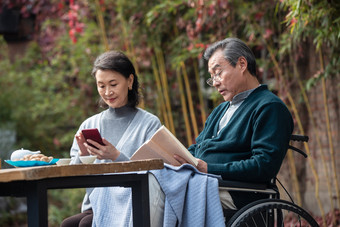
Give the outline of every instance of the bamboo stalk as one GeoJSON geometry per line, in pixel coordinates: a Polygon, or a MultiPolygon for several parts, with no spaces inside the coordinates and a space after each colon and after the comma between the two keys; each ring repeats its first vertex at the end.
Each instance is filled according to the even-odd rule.
{"type": "MultiPolygon", "coordinates": [[[[307,143],[304,143],[304,148],[305,146],[306,154],[311,158],[308,158],[309,163],[315,180],[315,196],[321,213],[324,225],[326,226],[325,214],[319,195],[319,177],[317,173],[313,159],[307,143]]],[[[287,95],[287,96],[291,104],[294,114],[296,118],[296,121],[298,125],[300,132],[304,135],[305,133],[300,119],[299,114],[295,105],[295,102],[289,92],[287,95]]]]}
{"type": "Polygon", "coordinates": [[[188,146],[190,146],[192,143],[191,139],[192,139],[191,129],[190,127],[190,123],[188,117],[188,112],[186,103],[185,98],[185,94],[184,90],[181,76],[180,69],[178,69],[176,70],[178,85],[179,83],[180,97],[182,109],[185,125],[188,146]]]}
{"type": "Polygon", "coordinates": [[[200,104],[201,114],[202,123],[204,124],[206,120],[205,104],[204,106],[204,104],[202,91],[200,87],[200,81],[198,67],[196,63],[196,62],[192,65],[194,65],[194,69],[196,81],[198,88],[198,95],[200,104]]]}
{"type": "Polygon", "coordinates": [[[169,121],[168,117],[166,113],[166,108],[164,102],[164,96],[162,92],[162,87],[161,85],[159,73],[156,64],[156,59],[155,61],[154,57],[151,57],[152,68],[153,70],[153,74],[155,78],[157,91],[157,99],[159,103],[159,110],[160,114],[163,118],[165,126],[168,127],[169,127],[169,121]]]}
{"type": "Polygon", "coordinates": [[[186,89],[188,103],[190,115],[192,123],[194,134],[195,138],[198,137],[198,130],[196,118],[193,105],[192,98],[191,90],[188,77],[184,63],[185,62],[180,62],[181,67],[183,72],[183,76],[185,87],[185,91],[186,89]]]}
{"type": "MultiPolygon", "coordinates": [[[[296,199],[297,199],[299,205],[301,206],[303,204],[301,204],[302,202],[300,189],[299,182],[297,179],[296,165],[295,162],[294,156],[291,152],[287,152],[288,161],[290,168],[292,176],[293,182],[292,180],[292,184],[293,190],[295,190],[296,199]]],[[[276,74],[278,74],[278,72],[274,72],[275,79],[276,78],[279,82],[280,76],[276,74]]],[[[293,107],[290,107],[290,111],[292,108],[293,107]]],[[[281,90],[281,88],[278,89],[281,90]]],[[[281,84],[280,82],[279,84],[281,84]]]]}
{"type": "MultiPolygon", "coordinates": [[[[315,181],[315,196],[321,213],[324,225],[326,226],[325,215],[325,214],[319,195],[319,179],[314,163],[313,159],[310,153],[309,147],[307,143],[304,143],[305,149],[306,149],[306,153],[311,157],[308,159],[315,181]]],[[[291,104],[294,113],[296,118],[297,123],[301,133],[304,134],[304,130],[297,110],[295,104],[295,103],[290,93],[291,92],[287,92],[287,96],[291,104]]],[[[268,44],[267,47],[268,51],[276,69],[279,74],[279,78],[280,76],[282,79],[282,72],[276,60],[272,50],[268,44]]],[[[285,83],[285,81],[282,82],[285,83]]]]}
{"type": "Polygon", "coordinates": [[[330,179],[328,172],[328,167],[326,163],[324,152],[324,150],[321,145],[320,136],[318,131],[316,127],[315,118],[313,115],[309,101],[309,99],[307,95],[304,87],[302,84],[300,76],[298,72],[297,71],[296,64],[294,61],[293,65],[294,69],[294,73],[297,79],[303,99],[306,105],[307,111],[312,125],[313,131],[315,134],[315,138],[318,146],[320,150],[321,159],[323,164],[326,177],[326,181],[330,199],[331,207],[332,211],[334,209],[334,205],[332,197],[332,193],[331,191],[332,189],[330,179]]]}
{"type": "MultiPolygon", "coordinates": [[[[291,152],[287,152],[288,162],[288,163],[290,167],[291,172],[293,181],[292,182],[292,187],[295,192],[296,197],[299,205],[301,206],[302,198],[301,200],[301,195],[300,191],[299,182],[297,179],[297,176],[295,160],[293,155],[291,152]]],[[[275,77],[279,82],[279,75],[276,74],[278,73],[274,71],[274,75],[275,77]]],[[[292,108],[293,107],[289,108],[292,109],[292,108]]]]}
{"type": "MultiPolygon", "coordinates": [[[[335,161],[334,147],[333,144],[331,130],[330,124],[328,107],[327,98],[326,87],[325,83],[325,79],[326,78],[322,77],[322,84],[323,96],[325,111],[326,120],[327,132],[329,143],[331,159],[332,169],[333,167],[334,179],[336,188],[336,192],[338,201],[338,206],[340,209],[340,195],[339,186],[335,161]]],[[[324,71],[324,67],[323,62],[322,53],[323,52],[319,51],[319,55],[321,66],[322,71],[324,71]]]]}
{"type": "Polygon", "coordinates": [[[161,51],[157,48],[155,48],[156,58],[158,64],[161,81],[164,96],[165,100],[165,104],[169,121],[169,130],[175,135],[176,132],[175,131],[172,114],[171,106],[170,102],[168,85],[165,66],[163,55],[161,51]]]}
{"type": "Polygon", "coordinates": [[[320,151],[321,157],[323,164],[326,177],[326,180],[329,194],[331,206],[332,211],[334,209],[334,205],[332,195],[331,189],[332,189],[329,175],[328,171],[328,167],[326,163],[324,152],[324,151],[321,145],[320,136],[318,131],[316,127],[315,119],[312,114],[312,112],[309,101],[308,97],[303,86],[301,82],[301,80],[299,80],[298,83],[300,87],[304,101],[305,101],[308,113],[311,120],[312,125],[314,133],[315,133],[316,140],[320,151]]]}
{"type": "Polygon", "coordinates": [[[326,90],[325,79],[326,78],[322,77],[323,99],[324,99],[325,109],[326,121],[328,138],[329,142],[331,157],[332,162],[331,160],[334,175],[334,179],[336,188],[336,192],[339,205],[338,203],[339,208],[340,206],[340,196],[339,185],[337,175],[336,165],[335,162],[336,158],[335,157],[333,144],[331,131],[330,124],[328,107],[327,102],[327,97],[326,90]]]}
{"type": "MultiPolygon", "coordinates": [[[[128,24],[121,13],[122,10],[120,8],[118,11],[118,18],[120,22],[120,27],[122,31],[122,35],[123,45],[126,49],[127,54],[130,58],[134,66],[136,73],[136,75],[139,75],[139,68],[138,63],[136,59],[135,49],[133,44],[132,39],[130,39],[128,33],[129,35],[128,28],[129,28],[128,24]]],[[[143,91],[141,88],[139,91],[141,95],[139,106],[139,107],[143,109],[145,108],[145,104],[143,96],[143,91]]],[[[139,77],[139,80],[140,84],[143,84],[143,77],[139,77]]]]}
{"type": "Polygon", "coordinates": [[[300,188],[298,183],[297,174],[296,170],[294,157],[292,152],[287,152],[287,155],[289,162],[288,161],[292,174],[292,179],[294,183],[293,182],[293,187],[296,193],[297,197],[297,204],[301,206],[302,202],[300,191],[300,188]]]}
{"type": "Polygon", "coordinates": [[[108,40],[107,39],[105,27],[103,16],[100,8],[100,4],[98,0],[95,0],[96,9],[96,13],[97,19],[98,20],[101,32],[103,41],[105,48],[106,51],[109,50],[108,40]]]}
{"type": "MultiPolygon", "coordinates": [[[[130,58],[134,66],[136,75],[140,77],[139,78],[139,83],[142,84],[144,83],[144,78],[139,76],[140,75],[139,67],[138,63],[136,59],[136,55],[134,46],[131,40],[130,42],[126,41],[125,41],[130,58]]],[[[143,109],[145,108],[145,104],[143,96],[143,91],[140,86],[139,91],[141,95],[139,106],[139,107],[143,109]]],[[[127,40],[129,39],[127,36],[123,39],[127,40]]],[[[126,28],[122,29],[126,31],[126,28]]]]}
{"type": "MultiPolygon", "coordinates": [[[[183,62],[181,61],[179,64],[183,72],[183,76],[188,103],[189,109],[190,114],[193,127],[194,135],[195,133],[195,139],[198,135],[198,131],[196,117],[194,111],[190,86],[187,73],[186,68],[183,62]]],[[[186,123],[186,129],[187,133],[188,137],[188,145],[191,145],[192,143],[191,139],[192,139],[190,123],[189,121],[187,125],[186,123]],[[189,135],[188,133],[189,131],[190,133],[189,135]]],[[[174,32],[177,37],[178,34],[178,30],[177,26],[174,26],[174,32]]],[[[181,99],[183,95],[184,99],[185,99],[184,91],[181,95],[181,99]]],[[[200,99],[201,107],[203,103],[203,96],[201,101],[200,99]]],[[[185,118],[188,118],[188,113],[186,110],[186,113],[185,118]]],[[[205,114],[204,109],[204,104],[202,113],[205,114]]],[[[202,90],[198,89],[198,90],[199,95],[201,91],[202,90]]],[[[198,86],[199,89],[199,81],[199,79],[197,84],[198,86]]],[[[196,68],[197,74],[198,76],[198,71],[196,68]]],[[[197,83],[197,79],[196,77],[196,81],[197,83]]],[[[205,122],[205,121],[206,120],[202,121],[205,122]]]]}
{"type": "MultiPolygon", "coordinates": [[[[133,49],[134,51],[133,45],[130,46],[130,41],[128,29],[129,28],[128,24],[124,18],[123,14],[122,13],[124,7],[120,5],[125,1],[119,0],[117,2],[117,10],[118,14],[117,17],[119,21],[120,26],[122,33],[123,47],[127,48],[126,49],[126,51],[129,55],[130,56],[134,56],[134,54],[133,49]]],[[[135,59],[131,59],[134,65],[136,65],[136,71],[137,75],[139,71],[138,69],[138,65],[136,63],[135,59]]]]}
{"type": "Polygon", "coordinates": [[[129,33],[127,28],[129,28],[128,23],[125,21],[123,16],[121,15],[118,17],[121,23],[121,26],[120,26],[123,32],[122,31],[123,37],[124,47],[126,47],[127,52],[130,57],[135,69],[137,75],[139,75],[139,67],[138,63],[136,59],[136,55],[134,46],[132,40],[128,35],[129,33]]]}
{"type": "MultiPolygon", "coordinates": [[[[281,69],[280,69],[276,60],[274,56],[270,47],[270,46],[267,45],[268,51],[272,60],[274,63],[274,64],[276,71],[274,71],[274,75],[277,81],[281,80],[280,79],[280,76],[282,73],[281,69]]],[[[299,183],[298,181],[293,180],[292,185],[295,190],[299,190],[297,191],[296,192],[296,197],[298,201],[302,201],[301,196],[300,190],[299,183]]],[[[295,169],[291,169],[293,176],[292,174],[293,179],[297,179],[296,167],[295,166],[294,156],[293,155],[293,159],[290,159],[289,155],[288,158],[289,166],[290,166],[295,169]]],[[[279,84],[281,84],[280,82],[279,84]]],[[[301,205],[300,203],[299,205],[301,205]]],[[[282,79],[282,76],[281,77],[282,79]]]]}

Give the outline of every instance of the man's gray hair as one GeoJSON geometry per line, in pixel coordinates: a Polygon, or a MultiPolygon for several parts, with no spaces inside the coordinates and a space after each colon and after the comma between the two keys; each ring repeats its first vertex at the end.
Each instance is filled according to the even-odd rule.
{"type": "Polygon", "coordinates": [[[256,62],[255,57],[252,51],[251,50],[244,42],[237,38],[226,38],[226,39],[219,41],[216,42],[209,46],[204,53],[204,59],[208,61],[213,54],[218,50],[222,50],[224,54],[224,57],[234,68],[239,58],[243,56],[247,61],[247,68],[251,75],[255,76],[256,77],[257,76],[256,71],[256,62]]]}

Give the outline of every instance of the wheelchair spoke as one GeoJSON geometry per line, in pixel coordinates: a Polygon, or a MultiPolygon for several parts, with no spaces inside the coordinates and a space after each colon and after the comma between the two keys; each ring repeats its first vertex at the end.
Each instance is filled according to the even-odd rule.
{"type": "MultiPolygon", "coordinates": [[[[254,225],[252,225],[256,227],[257,225],[255,220],[254,219],[253,217],[252,220],[252,221],[254,225]]],[[[247,224],[246,224],[247,226],[249,225],[247,224]]]]}
{"type": "Polygon", "coordinates": [[[239,210],[229,221],[227,226],[235,227],[240,226],[245,226],[278,227],[282,226],[297,227],[305,226],[318,227],[317,223],[310,214],[309,214],[300,207],[292,203],[283,200],[273,199],[267,199],[255,202],[239,210]]]}
{"type": "MultiPolygon", "coordinates": [[[[263,223],[266,223],[265,218],[263,215],[263,213],[260,214],[262,219],[263,223]]],[[[267,225],[264,226],[267,227],[267,225]]]]}

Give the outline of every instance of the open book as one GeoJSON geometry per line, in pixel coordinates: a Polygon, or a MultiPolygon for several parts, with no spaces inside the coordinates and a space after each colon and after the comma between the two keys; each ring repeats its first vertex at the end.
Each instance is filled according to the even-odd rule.
{"type": "Polygon", "coordinates": [[[160,158],[164,160],[164,162],[172,165],[177,166],[181,165],[173,156],[175,154],[187,160],[191,165],[197,166],[198,162],[192,155],[176,137],[163,125],[159,128],[151,138],[151,139],[145,142],[132,156],[129,160],[138,160],[145,159],[160,158]]]}

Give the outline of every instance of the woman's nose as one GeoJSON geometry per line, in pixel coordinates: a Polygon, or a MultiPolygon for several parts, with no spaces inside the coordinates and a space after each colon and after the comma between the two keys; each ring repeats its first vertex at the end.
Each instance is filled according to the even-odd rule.
{"type": "Polygon", "coordinates": [[[110,89],[106,89],[105,91],[105,95],[109,95],[113,93],[112,92],[110,89]]]}

